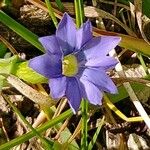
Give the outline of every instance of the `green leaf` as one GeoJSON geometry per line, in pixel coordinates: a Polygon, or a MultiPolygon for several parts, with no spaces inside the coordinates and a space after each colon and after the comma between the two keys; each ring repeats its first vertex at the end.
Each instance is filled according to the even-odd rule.
{"type": "Polygon", "coordinates": [[[41,83],[47,83],[48,79],[41,75],[36,72],[29,67],[28,66],[28,62],[26,61],[27,62],[22,62],[15,65],[17,66],[13,69],[17,70],[14,72],[14,76],[15,75],[21,79],[22,79],[27,82],[30,83],[34,84],[41,83]]]}
{"type": "Polygon", "coordinates": [[[0,43],[0,58],[3,58],[5,55],[7,51],[7,47],[5,46],[6,45],[1,42],[0,43]]]}
{"type": "Polygon", "coordinates": [[[48,79],[41,75],[36,72],[29,67],[28,66],[28,61],[22,62],[21,62],[20,58],[16,55],[13,56],[9,58],[1,59],[0,60],[0,73],[1,75],[5,74],[9,75],[7,74],[12,74],[29,83],[35,84],[38,83],[47,83],[48,79]]]}
{"type": "Polygon", "coordinates": [[[0,75],[0,91],[1,91],[5,83],[5,81],[6,81],[4,76],[0,75]]]}
{"type": "Polygon", "coordinates": [[[120,46],[133,51],[139,53],[141,53],[146,56],[150,56],[150,45],[145,42],[144,40],[137,38],[121,34],[118,35],[121,37],[121,42],[119,44],[120,46]]]}
{"type": "MultiPolygon", "coordinates": [[[[144,14],[148,17],[150,18],[150,0],[142,0],[142,6],[143,14],[144,14]]],[[[129,1],[132,3],[133,3],[133,0],[118,0],[118,2],[122,3],[126,5],[129,5],[129,1]]]]}
{"type": "Polygon", "coordinates": [[[14,70],[14,66],[19,59],[16,55],[15,56],[8,58],[4,59],[0,59],[0,74],[9,74],[13,72],[14,70]]]}
{"type": "MultiPolygon", "coordinates": [[[[129,96],[126,90],[123,86],[123,85],[119,87],[118,90],[118,94],[107,94],[107,95],[113,103],[115,103],[128,97],[129,96]]],[[[145,85],[138,83],[131,83],[131,85],[134,91],[137,92],[143,90],[144,87],[145,89],[145,85]]]]}
{"type": "MultiPolygon", "coordinates": [[[[60,122],[61,122],[67,118],[73,115],[73,113],[71,109],[70,109],[66,111],[61,114],[57,117],[47,122],[36,129],[39,133],[44,132],[51,127],[55,125],[60,122]]],[[[31,131],[27,133],[12,140],[4,144],[0,145],[0,150],[7,150],[26,141],[30,139],[35,136],[35,133],[32,131],[31,131]]]]}
{"type": "Polygon", "coordinates": [[[38,36],[33,33],[23,26],[10,17],[5,13],[1,10],[0,11],[0,22],[1,22],[7,26],[23,38],[30,43],[43,52],[44,52],[44,50],[42,46],[38,40],[38,36]]]}
{"type": "Polygon", "coordinates": [[[143,3],[143,12],[146,16],[150,18],[150,0],[144,0],[143,3]]]}
{"type": "Polygon", "coordinates": [[[11,52],[7,52],[4,56],[4,59],[10,58],[12,54],[11,52]]]}
{"type": "Polygon", "coordinates": [[[11,4],[11,0],[2,0],[2,2],[3,2],[5,6],[10,6],[11,4]]]}
{"type": "Polygon", "coordinates": [[[57,28],[58,22],[53,10],[51,3],[49,0],[45,0],[46,5],[48,9],[49,14],[52,19],[53,22],[56,28],[57,28]]]}
{"type": "Polygon", "coordinates": [[[63,149],[74,150],[78,150],[79,148],[79,147],[75,140],[74,139],[71,143],[67,143],[68,139],[71,135],[70,131],[68,131],[70,130],[66,128],[65,130],[61,132],[60,137],[61,142],[62,140],[63,146],[62,144],[63,148],[63,149]]]}
{"type": "Polygon", "coordinates": [[[62,149],[67,150],[79,150],[79,147],[76,146],[71,143],[64,143],[62,144],[56,141],[53,146],[53,150],[64,150],[62,149]]]}
{"type": "MultiPolygon", "coordinates": [[[[73,139],[71,143],[68,143],[68,140],[72,134],[71,133],[68,128],[65,128],[60,134],[59,140],[60,140],[62,144],[56,142],[54,145],[55,146],[59,148],[60,149],[75,150],[79,150],[79,147],[75,139],[73,139]]],[[[56,125],[55,128],[61,129],[60,128],[62,125],[62,123],[60,123],[56,125]]]]}
{"type": "Polygon", "coordinates": [[[62,148],[62,144],[58,143],[60,142],[55,141],[53,146],[52,150],[61,150],[62,148]]]}
{"type": "Polygon", "coordinates": [[[94,145],[95,144],[99,134],[104,123],[104,121],[105,117],[103,117],[100,122],[98,127],[97,128],[97,129],[93,137],[88,146],[88,150],[92,150],[94,145]]]}
{"type": "Polygon", "coordinates": [[[62,2],[60,1],[62,0],[55,0],[56,3],[59,9],[63,12],[65,8],[64,7],[62,2]]]}

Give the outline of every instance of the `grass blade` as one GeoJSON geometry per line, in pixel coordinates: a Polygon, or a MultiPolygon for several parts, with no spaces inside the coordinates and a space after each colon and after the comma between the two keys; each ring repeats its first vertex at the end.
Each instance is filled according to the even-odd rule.
{"type": "Polygon", "coordinates": [[[23,38],[27,41],[33,45],[41,51],[44,52],[44,50],[42,46],[38,40],[38,36],[30,31],[26,28],[20,24],[10,17],[5,13],[1,10],[0,11],[0,22],[1,22],[7,26],[23,38]]]}
{"type": "MultiPolygon", "coordinates": [[[[72,115],[73,115],[72,110],[70,109],[66,111],[57,117],[53,119],[52,120],[47,122],[35,130],[37,130],[37,132],[41,133],[51,127],[64,120],[72,115]]],[[[26,141],[30,139],[35,136],[35,133],[31,131],[32,132],[29,132],[12,140],[4,144],[0,145],[0,150],[7,150],[13,147],[26,141]]]]}
{"type": "Polygon", "coordinates": [[[102,125],[103,127],[105,117],[103,116],[102,120],[100,121],[99,126],[96,131],[94,135],[92,140],[90,142],[88,148],[88,150],[92,150],[93,147],[98,137],[100,130],[101,132],[102,125]]]}

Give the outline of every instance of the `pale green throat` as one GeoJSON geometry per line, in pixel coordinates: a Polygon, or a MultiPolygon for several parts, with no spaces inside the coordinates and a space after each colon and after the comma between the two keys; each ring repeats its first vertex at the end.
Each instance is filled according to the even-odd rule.
{"type": "Polygon", "coordinates": [[[71,77],[77,74],[78,72],[78,65],[77,58],[73,55],[70,54],[70,55],[65,56],[63,60],[62,67],[62,73],[63,75],[71,77]]]}

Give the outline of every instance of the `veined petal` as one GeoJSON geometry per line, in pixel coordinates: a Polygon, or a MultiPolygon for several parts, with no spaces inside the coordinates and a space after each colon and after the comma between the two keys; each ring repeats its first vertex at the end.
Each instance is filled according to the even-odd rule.
{"type": "Polygon", "coordinates": [[[62,56],[62,52],[59,44],[57,39],[55,35],[51,36],[46,36],[39,38],[40,43],[41,42],[47,53],[55,55],[59,55],[61,57],[62,56]]]}
{"type": "Polygon", "coordinates": [[[83,49],[84,51],[85,56],[87,60],[92,59],[98,58],[102,58],[108,54],[111,50],[115,48],[120,41],[121,39],[120,37],[112,36],[100,36],[102,37],[97,37],[93,38],[87,43],[83,49]]]}
{"type": "Polygon", "coordinates": [[[52,55],[50,56],[47,54],[43,54],[45,55],[38,56],[30,60],[29,61],[29,67],[30,67],[37,72],[42,75],[46,77],[47,78],[51,78],[58,77],[62,76],[62,63],[60,57],[56,55],[52,55]]]}
{"type": "Polygon", "coordinates": [[[102,57],[104,58],[98,58],[86,60],[88,61],[85,63],[85,66],[90,67],[101,67],[105,69],[110,69],[115,67],[115,65],[119,62],[117,60],[112,57],[106,56],[102,57]]]}
{"type": "Polygon", "coordinates": [[[84,86],[85,94],[86,92],[86,97],[91,104],[97,105],[101,105],[103,103],[101,102],[102,96],[102,92],[91,82],[85,79],[81,78],[80,80],[84,86]]]}
{"type": "Polygon", "coordinates": [[[76,28],[75,24],[70,16],[66,13],[65,13],[61,21],[58,26],[58,29],[56,31],[56,36],[57,38],[59,43],[60,43],[62,50],[63,51],[65,55],[72,53],[75,47],[76,41],[76,28]]]}
{"type": "Polygon", "coordinates": [[[66,96],[68,99],[69,104],[74,113],[77,111],[80,105],[80,104],[82,97],[81,91],[80,88],[79,82],[77,81],[78,79],[74,77],[70,77],[72,78],[67,78],[67,85],[66,92],[66,96]]]}
{"type": "Polygon", "coordinates": [[[113,82],[107,75],[104,69],[100,68],[86,68],[83,72],[81,77],[81,81],[82,79],[87,80],[91,82],[101,90],[114,94],[117,93],[117,88],[113,82]]]}
{"type": "Polygon", "coordinates": [[[67,81],[66,83],[66,78],[64,75],[63,77],[57,78],[53,78],[49,80],[50,93],[51,93],[52,98],[57,99],[63,97],[65,94],[67,81]]]}
{"type": "Polygon", "coordinates": [[[87,22],[83,24],[81,28],[77,30],[76,37],[76,50],[82,49],[81,48],[82,46],[90,40],[91,40],[93,36],[92,35],[92,26],[90,21],[88,20],[87,22]]]}

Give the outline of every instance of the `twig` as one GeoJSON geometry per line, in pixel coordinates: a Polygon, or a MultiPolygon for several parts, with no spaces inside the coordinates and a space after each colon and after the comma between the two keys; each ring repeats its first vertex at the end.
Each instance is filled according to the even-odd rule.
{"type": "MultiPolygon", "coordinates": [[[[67,99],[62,99],[59,104],[52,118],[53,119],[58,116],[59,116],[65,106],[67,102],[67,99]]],[[[49,135],[51,131],[51,127],[50,129],[46,131],[46,136],[50,136],[49,135]]]]}
{"type": "Polygon", "coordinates": [[[35,102],[36,103],[40,104],[38,105],[45,107],[43,106],[49,107],[47,106],[51,106],[57,103],[54,102],[56,101],[54,101],[49,97],[51,96],[48,96],[44,95],[32,88],[28,85],[26,84],[18,78],[12,75],[9,75],[7,78],[8,83],[9,83],[14,87],[21,93],[27,97],[31,100],[35,102]]]}
{"type": "Polygon", "coordinates": [[[56,140],[58,140],[62,131],[66,128],[69,122],[69,119],[71,118],[67,118],[59,130],[57,134],[54,138],[56,140]]]}
{"type": "Polygon", "coordinates": [[[148,80],[147,80],[140,78],[124,77],[120,77],[118,78],[112,78],[113,81],[117,83],[131,82],[135,82],[143,84],[145,84],[145,85],[150,87],[150,81],[148,80]]]}
{"type": "Polygon", "coordinates": [[[44,111],[41,111],[37,118],[36,119],[32,126],[35,128],[39,126],[42,122],[46,121],[46,113],[45,115],[44,111]]]}
{"type": "Polygon", "coordinates": [[[0,35],[0,39],[6,46],[14,55],[18,55],[18,53],[12,45],[5,39],[0,35]]]}
{"type": "MultiPolygon", "coordinates": [[[[129,82],[124,82],[123,85],[128,93],[130,97],[130,98],[135,106],[137,110],[141,116],[148,127],[150,130],[150,119],[143,107],[138,99],[131,86],[129,82]]],[[[125,78],[126,76],[124,72],[121,64],[114,49],[109,53],[111,56],[117,57],[116,58],[118,61],[119,62],[115,68],[116,72],[117,71],[119,75],[120,76],[125,78]]]]}
{"type": "Polygon", "coordinates": [[[81,130],[81,122],[82,124],[81,120],[82,122],[81,118],[75,130],[68,140],[67,143],[71,143],[80,132],[81,130]]]}

